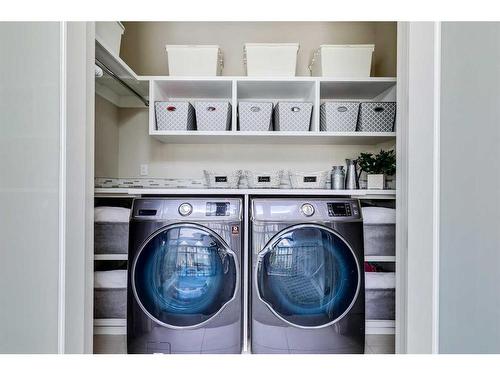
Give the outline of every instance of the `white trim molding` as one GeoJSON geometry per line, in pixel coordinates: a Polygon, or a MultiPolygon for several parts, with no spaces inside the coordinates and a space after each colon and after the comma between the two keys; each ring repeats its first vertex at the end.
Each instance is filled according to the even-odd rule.
{"type": "Polygon", "coordinates": [[[66,22],[60,22],[60,114],[59,147],[60,145],[59,156],[59,266],[58,289],[58,354],[64,354],[65,350],[65,295],[66,291],[65,287],[66,249],[66,153],[66,130],[67,126],[66,105],[66,74],[67,30],[67,26],[66,22]]]}
{"type": "Polygon", "coordinates": [[[406,38],[406,49],[399,44],[398,59],[398,74],[399,124],[398,142],[405,158],[400,158],[399,170],[406,169],[398,188],[400,193],[399,206],[400,215],[407,214],[407,228],[399,228],[399,257],[406,257],[405,261],[399,261],[400,273],[405,272],[398,280],[407,284],[399,291],[406,296],[398,298],[401,326],[396,328],[402,333],[398,352],[415,353],[438,353],[439,336],[439,169],[440,53],[440,24],[432,22],[411,22],[400,26],[398,30],[404,32],[397,38],[406,38]],[[406,248],[404,241],[404,229],[406,229],[406,248]]]}
{"type": "Polygon", "coordinates": [[[440,253],[439,249],[440,241],[440,149],[440,126],[441,76],[441,23],[437,21],[434,25],[434,93],[433,97],[434,101],[434,114],[433,155],[434,159],[433,168],[433,273],[433,283],[432,306],[433,310],[432,315],[433,319],[432,334],[432,353],[439,353],[439,265],[440,253]]]}

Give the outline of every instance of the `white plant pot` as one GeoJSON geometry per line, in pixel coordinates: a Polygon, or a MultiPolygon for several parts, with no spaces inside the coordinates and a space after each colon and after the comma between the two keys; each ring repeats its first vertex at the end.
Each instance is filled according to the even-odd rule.
{"type": "Polygon", "coordinates": [[[368,174],[367,177],[367,189],[372,190],[370,189],[377,190],[383,190],[385,186],[385,175],[383,174],[368,174]]]}

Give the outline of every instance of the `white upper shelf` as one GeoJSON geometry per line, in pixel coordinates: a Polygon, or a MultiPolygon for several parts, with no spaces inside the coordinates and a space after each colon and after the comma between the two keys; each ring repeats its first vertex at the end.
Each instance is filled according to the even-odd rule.
{"type": "Polygon", "coordinates": [[[182,144],[304,144],[359,145],[375,145],[395,140],[396,132],[322,132],[318,131],[300,132],[289,132],[269,131],[265,132],[239,131],[206,132],[200,131],[157,131],[153,130],[149,134],[163,143],[182,144]]]}
{"type": "MultiPolygon", "coordinates": [[[[95,58],[111,71],[125,83],[135,90],[138,94],[146,98],[149,98],[149,81],[145,81],[138,78],[134,71],[118,56],[105,45],[105,43],[96,36],[95,47],[95,58]]],[[[105,71],[104,75],[96,80],[95,89],[97,93],[119,107],[145,107],[143,102],[127,88],[105,71]]]]}

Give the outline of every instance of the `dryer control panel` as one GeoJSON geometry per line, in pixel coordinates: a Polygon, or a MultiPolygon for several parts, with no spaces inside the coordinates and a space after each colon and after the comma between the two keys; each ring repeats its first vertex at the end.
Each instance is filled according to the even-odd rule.
{"type": "Polygon", "coordinates": [[[359,200],[350,198],[314,198],[310,199],[304,198],[256,198],[252,200],[252,220],[259,221],[289,222],[330,221],[357,221],[362,219],[359,200]]]}

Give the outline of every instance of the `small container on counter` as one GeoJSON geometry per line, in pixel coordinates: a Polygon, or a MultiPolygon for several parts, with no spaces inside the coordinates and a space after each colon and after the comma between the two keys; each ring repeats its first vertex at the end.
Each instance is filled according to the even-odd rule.
{"type": "Polygon", "coordinates": [[[345,174],[344,167],[342,166],[334,166],[332,167],[331,176],[331,189],[336,190],[343,190],[345,187],[345,174]]]}

